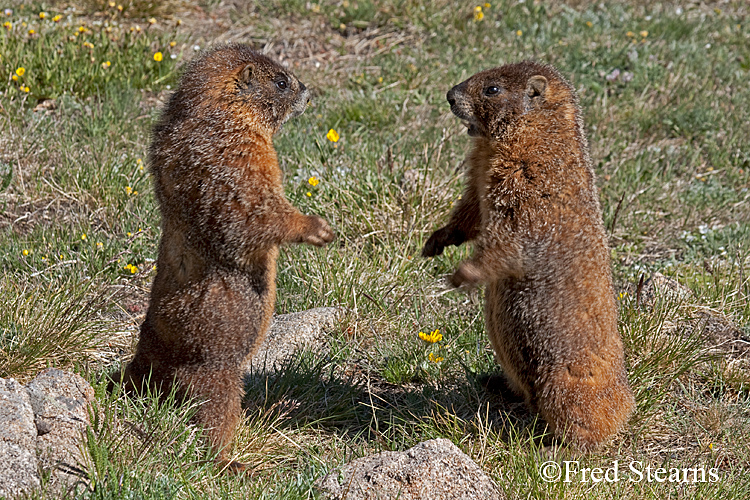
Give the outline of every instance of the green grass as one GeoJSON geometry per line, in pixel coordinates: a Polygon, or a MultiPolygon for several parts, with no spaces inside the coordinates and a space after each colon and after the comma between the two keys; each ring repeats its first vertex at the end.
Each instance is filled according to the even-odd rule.
{"type": "Polygon", "coordinates": [[[493,2],[475,22],[474,5],[452,1],[273,1],[234,7],[210,1],[200,7],[219,22],[191,21],[195,13],[184,3],[127,2],[121,11],[105,2],[89,1],[64,12],[45,2],[13,7],[9,28],[0,28],[0,74],[5,78],[0,101],[0,376],[28,380],[45,365],[73,369],[96,385],[98,412],[87,439],[85,474],[76,498],[312,498],[315,479],[346,461],[380,450],[403,450],[425,439],[446,436],[472,457],[513,498],[747,498],[750,443],[750,231],[750,89],[750,33],[745,2],[678,5],[668,2],[493,2]],[[718,467],[719,482],[691,484],[626,481],[615,483],[543,482],[538,468],[549,459],[545,425],[522,407],[484,390],[480,380],[498,371],[484,329],[482,291],[448,291],[443,280],[472,249],[461,247],[429,261],[418,254],[431,231],[443,224],[463,185],[462,164],[469,142],[444,100],[448,88],[480,70],[529,57],[553,64],[572,81],[580,95],[610,243],[629,376],[638,407],[626,430],[612,444],[586,457],[566,457],[560,449],[553,460],[578,460],[581,467],[610,467],[613,460],[653,467],[718,467]],[[223,475],[212,464],[199,430],[189,423],[190,405],[158,404],[152,395],[134,399],[107,395],[100,379],[132,355],[148,297],[159,234],[158,215],[145,162],[151,124],[195,46],[237,35],[289,63],[314,94],[313,105],[275,138],[289,199],[304,212],[322,215],[336,228],[337,240],[324,249],[285,246],[279,262],[277,313],[287,313],[319,306],[345,306],[349,312],[326,353],[304,352],[271,374],[250,373],[246,380],[246,420],[236,436],[235,455],[256,467],[254,476],[244,479],[223,475]],[[639,280],[658,271],[687,288],[680,292],[639,290],[639,280]],[[417,333],[440,329],[441,342],[424,343],[417,333]],[[331,127],[341,135],[335,145],[325,137],[331,127]]]}

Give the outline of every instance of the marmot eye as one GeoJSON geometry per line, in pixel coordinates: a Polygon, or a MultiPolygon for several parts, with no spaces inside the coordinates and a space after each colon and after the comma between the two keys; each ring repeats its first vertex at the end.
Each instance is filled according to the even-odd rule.
{"type": "Polygon", "coordinates": [[[496,86],[493,85],[488,87],[485,90],[485,95],[491,96],[489,95],[495,95],[499,93],[500,89],[496,86]]]}
{"type": "Polygon", "coordinates": [[[285,90],[286,89],[288,85],[286,81],[284,80],[278,80],[280,81],[276,82],[276,86],[281,90],[285,90]]]}

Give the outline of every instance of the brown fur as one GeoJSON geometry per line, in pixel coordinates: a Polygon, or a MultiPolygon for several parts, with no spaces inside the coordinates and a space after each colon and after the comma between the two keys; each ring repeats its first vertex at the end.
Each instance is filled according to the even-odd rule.
{"type": "Polygon", "coordinates": [[[448,224],[434,233],[424,247],[423,256],[439,255],[446,246],[475,240],[475,252],[472,258],[462,263],[450,280],[454,285],[486,283],[486,328],[497,358],[509,382],[548,423],[556,435],[587,451],[611,437],[627,420],[635,404],[626,378],[622,342],[617,330],[617,314],[610,268],[609,252],[578,101],[572,86],[552,67],[527,61],[480,72],[452,89],[447,96],[454,114],[467,122],[469,135],[474,137],[473,149],[468,156],[468,185],[448,224]]]}
{"type": "MultiPolygon", "coordinates": [[[[318,217],[303,215],[283,197],[282,176],[271,138],[286,120],[303,112],[309,100],[307,88],[277,63],[243,45],[227,45],[212,49],[191,62],[154,128],[149,158],[162,218],[157,270],[135,357],[125,371],[126,389],[139,388],[150,375],[151,384],[164,392],[175,381],[181,394],[203,400],[195,420],[205,428],[211,447],[225,458],[241,413],[241,364],[262,342],[269,327],[275,302],[276,261],[280,244],[299,242],[322,246],[335,237],[327,222],[318,217]]],[[[236,470],[241,464],[231,463],[236,470]]]]}

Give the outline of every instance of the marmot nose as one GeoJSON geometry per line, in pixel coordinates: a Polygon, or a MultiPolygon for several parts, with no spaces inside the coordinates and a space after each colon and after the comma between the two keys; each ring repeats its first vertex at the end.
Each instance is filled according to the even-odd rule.
{"type": "Polygon", "coordinates": [[[452,89],[447,93],[446,97],[451,107],[453,107],[454,106],[456,101],[455,102],[454,93],[454,89],[452,89]]]}

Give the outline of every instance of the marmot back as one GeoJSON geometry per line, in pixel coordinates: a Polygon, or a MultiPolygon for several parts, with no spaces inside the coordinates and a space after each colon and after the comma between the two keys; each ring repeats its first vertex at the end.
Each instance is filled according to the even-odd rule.
{"type": "MultiPolygon", "coordinates": [[[[262,343],[271,321],[275,300],[276,262],[279,244],[301,242],[321,246],[331,241],[335,235],[321,217],[303,215],[284,198],[282,178],[271,138],[287,120],[304,112],[310,94],[299,80],[279,64],[242,44],[223,45],[203,53],[189,64],[153,130],[149,159],[162,218],[157,270],[135,357],[125,370],[125,389],[140,388],[145,380],[165,392],[175,381],[181,394],[203,400],[195,420],[204,427],[212,447],[227,463],[228,449],[241,412],[241,364],[262,343]]],[[[241,469],[243,465],[231,461],[232,468],[241,469]]]]}
{"type": "Polygon", "coordinates": [[[524,396],[531,407],[539,412],[558,436],[587,451],[611,437],[627,421],[635,402],[626,378],[622,342],[617,330],[617,313],[611,275],[608,245],[577,98],[572,86],[551,66],[526,61],[480,72],[450,90],[447,95],[453,113],[464,122],[475,143],[468,157],[468,186],[446,226],[436,231],[425,244],[423,256],[439,255],[446,246],[475,240],[475,252],[471,259],[462,263],[450,280],[454,285],[486,283],[485,325],[496,356],[512,388],[524,396]]]}

